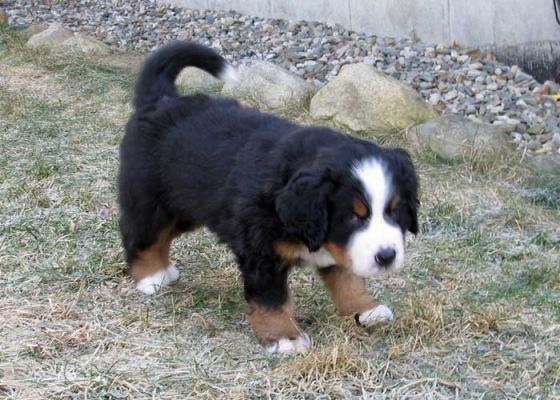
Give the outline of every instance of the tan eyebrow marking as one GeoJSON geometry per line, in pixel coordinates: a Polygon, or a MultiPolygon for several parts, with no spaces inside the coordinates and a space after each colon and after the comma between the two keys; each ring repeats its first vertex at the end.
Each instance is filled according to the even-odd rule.
{"type": "Polygon", "coordinates": [[[400,201],[400,197],[397,193],[392,199],[390,203],[390,208],[391,210],[395,210],[397,207],[400,201]]]}

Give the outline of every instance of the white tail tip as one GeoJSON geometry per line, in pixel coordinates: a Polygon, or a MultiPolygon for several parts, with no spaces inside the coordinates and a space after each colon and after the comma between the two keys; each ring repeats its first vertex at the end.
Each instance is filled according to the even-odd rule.
{"type": "Polygon", "coordinates": [[[231,65],[232,64],[227,63],[219,74],[219,78],[228,84],[234,85],[239,82],[239,75],[235,68],[231,65]]]}

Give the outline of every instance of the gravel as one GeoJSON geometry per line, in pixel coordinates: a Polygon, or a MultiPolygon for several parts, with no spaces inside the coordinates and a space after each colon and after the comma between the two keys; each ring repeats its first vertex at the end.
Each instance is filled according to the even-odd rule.
{"type": "Polygon", "coordinates": [[[518,67],[501,64],[490,54],[483,54],[478,50],[420,42],[407,38],[376,37],[347,30],[340,25],[306,21],[294,21],[254,17],[226,11],[191,10],[157,3],[153,0],[130,1],[114,0],[48,1],[24,0],[20,1],[4,1],[10,24],[21,27],[37,22],[59,22],[74,30],[92,35],[117,49],[143,51],[148,51],[173,39],[191,39],[216,48],[235,65],[251,59],[265,60],[278,64],[320,87],[338,73],[342,65],[361,62],[371,65],[412,86],[441,113],[457,113],[482,122],[508,125],[512,140],[518,147],[531,154],[559,153],[560,115],[557,102],[549,95],[560,93],[560,86],[551,80],[542,84],[518,67]]]}

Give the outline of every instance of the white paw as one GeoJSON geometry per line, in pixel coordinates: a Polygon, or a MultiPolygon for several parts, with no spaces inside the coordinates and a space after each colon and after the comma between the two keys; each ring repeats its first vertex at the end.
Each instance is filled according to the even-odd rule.
{"type": "Polygon", "coordinates": [[[142,279],[137,283],[136,288],[140,291],[148,295],[154,294],[163,287],[169,286],[179,279],[179,272],[174,264],[170,264],[167,269],[159,271],[153,275],[142,279]]]}
{"type": "Polygon", "coordinates": [[[374,308],[361,313],[356,316],[356,320],[359,325],[367,327],[376,324],[386,324],[392,322],[394,318],[392,311],[385,305],[379,305],[374,308]]]}
{"type": "Polygon", "coordinates": [[[284,338],[266,347],[268,353],[292,354],[297,353],[303,353],[307,352],[312,345],[311,337],[308,334],[304,333],[294,340],[284,338]]]}

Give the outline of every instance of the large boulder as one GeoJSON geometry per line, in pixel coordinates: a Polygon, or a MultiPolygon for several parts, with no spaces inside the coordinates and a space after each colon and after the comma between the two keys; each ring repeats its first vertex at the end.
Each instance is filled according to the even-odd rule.
{"type": "Polygon", "coordinates": [[[224,85],[223,81],[200,69],[193,67],[188,67],[183,70],[177,78],[176,83],[182,93],[186,95],[197,94],[216,95],[220,93],[224,85]]]}
{"type": "Polygon", "coordinates": [[[529,164],[536,168],[538,171],[543,172],[548,174],[552,174],[560,176],[560,153],[554,153],[550,154],[535,156],[528,159],[529,164]]]}
{"type": "Polygon", "coordinates": [[[57,46],[57,50],[64,52],[80,54],[88,54],[107,55],[111,53],[110,47],[98,40],[78,33],[68,38],[62,42],[57,46]]]}
{"type": "Polygon", "coordinates": [[[276,65],[265,61],[256,61],[248,65],[243,65],[238,69],[239,77],[238,82],[233,84],[226,84],[222,91],[222,95],[235,97],[254,105],[272,111],[283,113],[288,113],[299,112],[308,106],[310,98],[312,97],[316,90],[314,85],[305,81],[296,75],[291,73],[276,65]]]}
{"type": "Polygon", "coordinates": [[[38,33],[31,36],[27,42],[27,46],[34,49],[41,48],[48,48],[50,49],[58,47],[59,45],[67,39],[73,36],[72,32],[68,29],[57,23],[53,23],[46,29],[38,33]]]}
{"type": "Polygon", "coordinates": [[[29,26],[25,29],[24,29],[22,33],[26,38],[30,38],[30,37],[48,29],[49,25],[45,23],[37,23],[29,26]]]}
{"type": "Polygon", "coordinates": [[[483,162],[496,160],[512,154],[513,147],[509,140],[504,126],[479,123],[459,115],[451,114],[439,117],[414,127],[409,131],[412,136],[422,148],[431,151],[444,160],[456,162],[469,161],[483,162]]]}
{"type": "Polygon", "coordinates": [[[352,64],[343,66],[338,76],[334,78],[313,97],[310,107],[311,114],[315,119],[329,120],[355,131],[366,131],[370,132],[383,131],[390,129],[404,129],[414,124],[428,120],[436,116],[435,112],[414,90],[395,79],[377,70],[372,66],[363,64],[352,64]]]}

